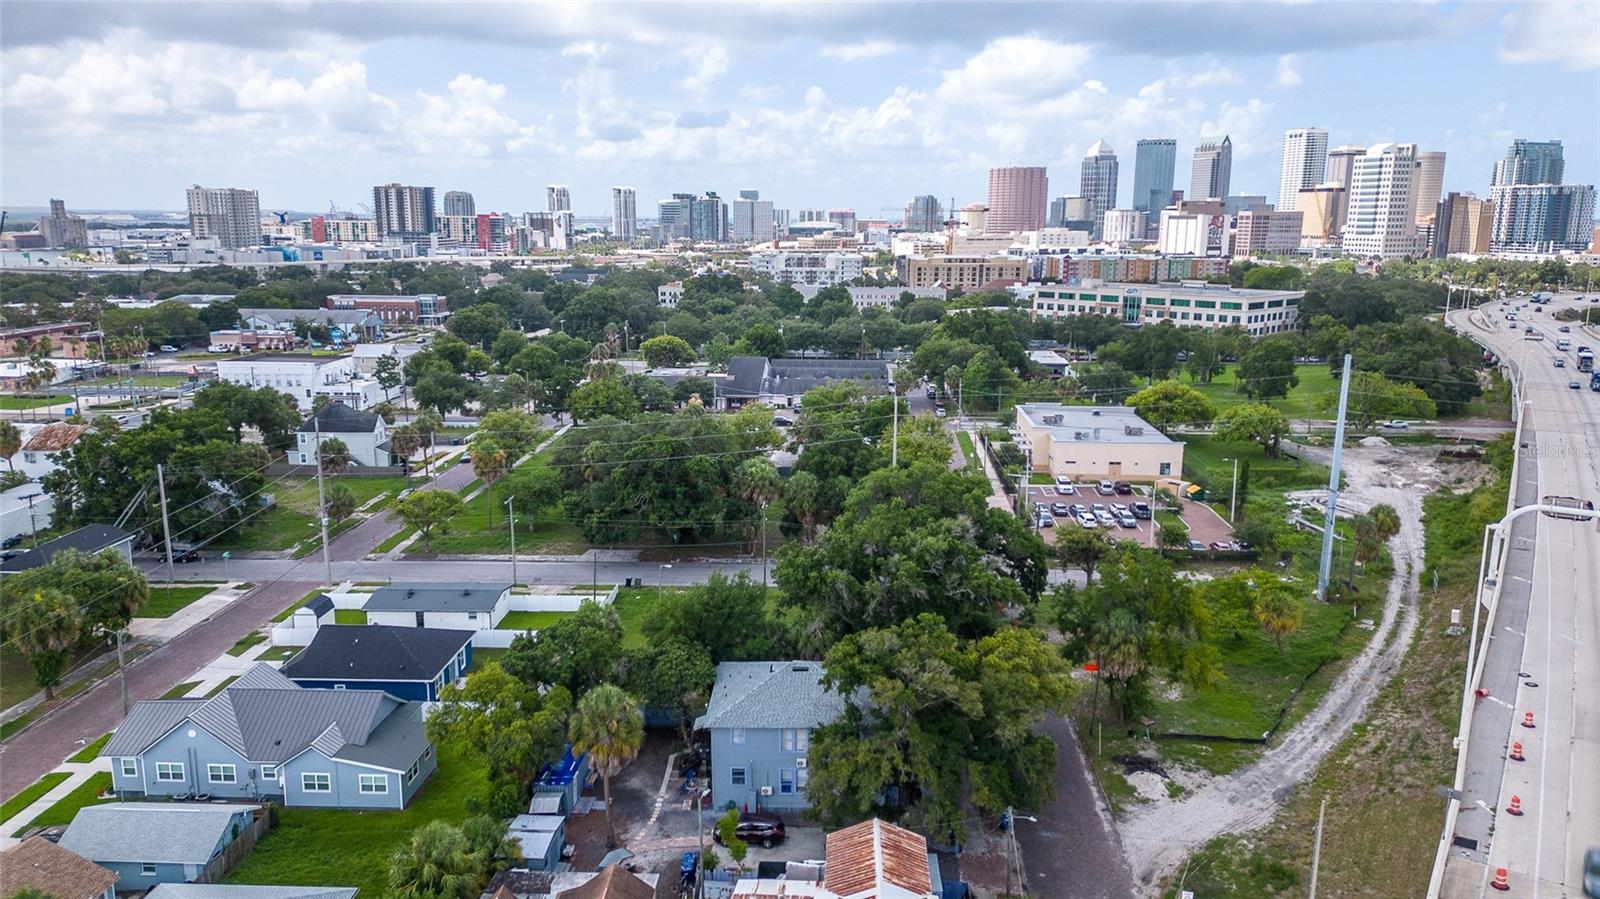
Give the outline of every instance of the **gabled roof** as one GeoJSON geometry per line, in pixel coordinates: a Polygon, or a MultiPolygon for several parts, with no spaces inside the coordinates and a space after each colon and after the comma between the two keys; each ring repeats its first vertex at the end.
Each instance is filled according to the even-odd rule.
{"type": "Polygon", "coordinates": [[[67,448],[88,430],[87,426],[60,422],[46,425],[36,430],[21,448],[24,452],[56,452],[67,448]]]}
{"type": "Polygon", "coordinates": [[[814,387],[841,381],[866,382],[870,387],[887,389],[888,365],[882,360],[833,359],[770,359],[752,356],[737,356],[730,359],[728,366],[729,378],[716,382],[718,395],[729,397],[758,397],[764,395],[798,396],[814,387]]]}
{"type": "Polygon", "coordinates": [[[333,625],[319,628],[311,643],[282,667],[282,673],[292,679],[345,679],[387,681],[432,681],[471,640],[471,631],[377,625],[333,625]]]}
{"type": "Polygon", "coordinates": [[[612,864],[583,884],[556,894],[555,899],[654,899],[656,890],[619,864],[612,864]]]}
{"type": "Polygon", "coordinates": [[[500,599],[513,585],[506,583],[491,583],[462,582],[446,583],[398,584],[376,590],[363,608],[367,611],[492,611],[500,599]]]}
{"type": "Polygon", "coordinates": [[[62,899],[97,899],[118,880],[118,874],[37,835],[0,854],[0,896],[10,896],[25,889],[34,889],[62,899]]]}
{"type": "Polygon", "coordinates": [[[311,416],[298,428],[298,432],[311,433],[319,429],[323,435],[340,434],[370,434],[375,431],[381,419],[377,414],[352,408],[340,401],[335,400],[329,403],[311,416]]]}
{"type": "Polygon", "coordinates": [[[56,554],[66,550],[73,549],[92,554],[132,539],[133,534],[114,526],[96,523],[87,525],[32,549],[0,564],[0,572],[9,573],[27,570],[46,564],[56,554]]]}
{"type": "Polygon", "coordinates": [[[695,722],[696,729],[731,728],[814,728],[833,721],[845,710],[845,699],[822,684],[822,663],[811,661],[774,661],[770,662],[723,662],[717,666],[716,680],[706,713],[695,722]]]}
{"type": "Polygon", "coordinates": [[[145,895],[144,899],[354,899],[359,889],[352,887],[242,885],[208,884],[188,883],[182,884],[170,883],[159,885],[145,895]]]}
{"type": "Polygon", "coordinates": [[[240,804],[149,802],[127,802],[88,806],[79,810],[60,841],[60,845],[87,858],[108,862],[145,862],[205,865],[219,844],[231,838],[229,830],[233,815],[259,806],[240,804]]]}
{"type": "Polygon", "coordinates": [[[827,834],[825,845],[825,868],[824,887],[842,899],[923,899],[940,895],[933,881],[926,841],[921,835],[875,818],[827,834]]]}
{"type": "Polygon", "coordinates": [[[426,744],[420,717],[409,712],[421,707],[414,703],[405,703],[383,692],[364,690],[318,690],[301,688],[268,665],[259,662],[214,697],[203,700],[155,700],[138,702],[100,754],[104,756],[135,756],[186,721],[207,731],[243,758],[251,762],[282,763],[311,747],[326,755],[402,771],[426,744]],[[404,759],[399,758],[414,747],[416,751],[404,759]]]}

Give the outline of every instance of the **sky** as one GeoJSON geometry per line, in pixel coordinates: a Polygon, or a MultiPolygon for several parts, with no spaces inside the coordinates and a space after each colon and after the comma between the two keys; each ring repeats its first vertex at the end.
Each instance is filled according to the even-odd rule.
{"type": "Polygon", "coordinates": [[[1187,189],[1194,144],[1227,133],[1234,143],[1233,193],[1276,197],[1281,134],[1291,127],[1326,127],[1331,146],[1400,141],[1447,152],[1445,189],[1486,193],[1492,166],[1513,137],[1564,141],[1568,183],[1600,181],[1600,4],[1580,2],[988,3],[673,3],[89,2],[7,2],[0,4],[0,205],[41,206],[53,196],[78,209],[182,209],[187,184],[257,188],[263,210],[323,211],[371,202],[371,185],[396,181],[473,192],[478,212],[543,210],[545,184],[568,184],[578,214],[609,214],[611,185],[634,185],[641,217],[672,192],[760,190],[780,208],[853,207],[860,217],[896,216],[912,196],[929,193],[961,204],[983,199],[991,165],[1047,165],[1051,196],[1078,195],[1079,160],[1094,141],[1104,139],[1120,154],[1120,205],[1131,205],[1135,140],[1177,138],[1177,188],[1187,189]]]}

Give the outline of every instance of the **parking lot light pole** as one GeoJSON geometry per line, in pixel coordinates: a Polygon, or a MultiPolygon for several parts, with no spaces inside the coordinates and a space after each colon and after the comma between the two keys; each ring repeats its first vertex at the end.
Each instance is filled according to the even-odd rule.
{"type": "Polygon", "coordinates": [[[1235,457],[1231,459],[1225,459],[1222,461],[1231,461],[1233,465],[1232,478],[1232,486],[1230,496],[1230,514],[1229,521],[1230,525],[1236,522],[1236,509],[1237,491],[1239,467],[1239,459],[1235,457]]]}

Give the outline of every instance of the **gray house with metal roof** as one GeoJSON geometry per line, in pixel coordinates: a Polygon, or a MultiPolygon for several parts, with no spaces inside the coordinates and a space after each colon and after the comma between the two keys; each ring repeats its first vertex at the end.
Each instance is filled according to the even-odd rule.
{"type": "Polygon", "coordinates": [[[162,884],[146,894],[144,899],[354,899],[358,891],[355,887],[293,886],[228,884],[162,884]]]}
{"type": "Polygon", "coordinates": [[[808,754],[811,731],[838,718],[845,711],[845,699],[822,684],[823,667],[816,661],[774,661],[770,662],[724,662],[718,665],[716,680],[706,713],[695,721],[695,728],[710,731],[712,807],[722,808],[729,803],[753,809],[802,809],[811,806],[805,791],[809,780],[808,754]]]}
{"type": "Polygon", "coordinates": [[[855,382],[869,393],[888,394],[892,385],[888,363],[883,360],[770,358],[750,356],[735,356],[728,362],[728,377],[714,382],[716,409],[738,408],[750,402],[757,402],[780,408],[798,407],[804,394],[813,388],[840,382],[855,382]]]}
{"type": "Polygon", "coordinates": [[[251,825],[260,806],[241,804],[128,802],[89,806],[79,810],[58,845],[119,874],[116,886],[119,891],[141,890],[163,883],[187,883],[199,877],[210,862],[251,825]]]}
{"type": "Polygon", "coordinates": [[[399,584],[377,589],[363,606],[369,624],[436,628],[477,631],[494,629],[509,610],[511,583],[462,582],[399,584]]]}
{"type": "Polygon", "coordinates": [[[100,754],[111,758],[113,788],[122,796],[197,796],[267,799],[291,806],[355,808],[403,808],[436,768],[435,752],[424,734],[422,706],[379,691],[303,689],[266,664],[257,664],[212,698],[139,701],[100,754]]]}

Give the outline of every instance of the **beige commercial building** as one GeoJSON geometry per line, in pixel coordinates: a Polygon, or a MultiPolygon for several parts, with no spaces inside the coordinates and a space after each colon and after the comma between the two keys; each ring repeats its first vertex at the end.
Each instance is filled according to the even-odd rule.
{"type": "Polygon", "coordinates": [[[1161,478],[1177,478],[1182,476],[1183,444],[1171,439],[1140,418],[1132,408],[1119,406],[1103,407],[1076,406],[1053,403],[1029,403],[1016,406],[1016,424],[1025,449],[1031,450],[1032,471],[1081,481],[1105,479],[1153,482],[1161,478]]]}
{"type": "Polygon", "coordinates": [[[921,288],[940,286],[949,289],[974,290],[992,281],[1001,280],[1025,281],[1028,276],[1028,262],[1019,257],[976,255],[945,255],[926,257],[908,257],[902,261],[903,275],[902,280],[908,287],[921,288]]]}
{"type": "Polygon", "coordinates": [[[1326,247],[1339,245],[1343,227],[1347,189],[1341,184],[1327,182],[1316,186],[1302,189],[1299,193],[1297,207],[1302,214],[1301,237],[1303,245],[1310,247],[1326,247]]]}

